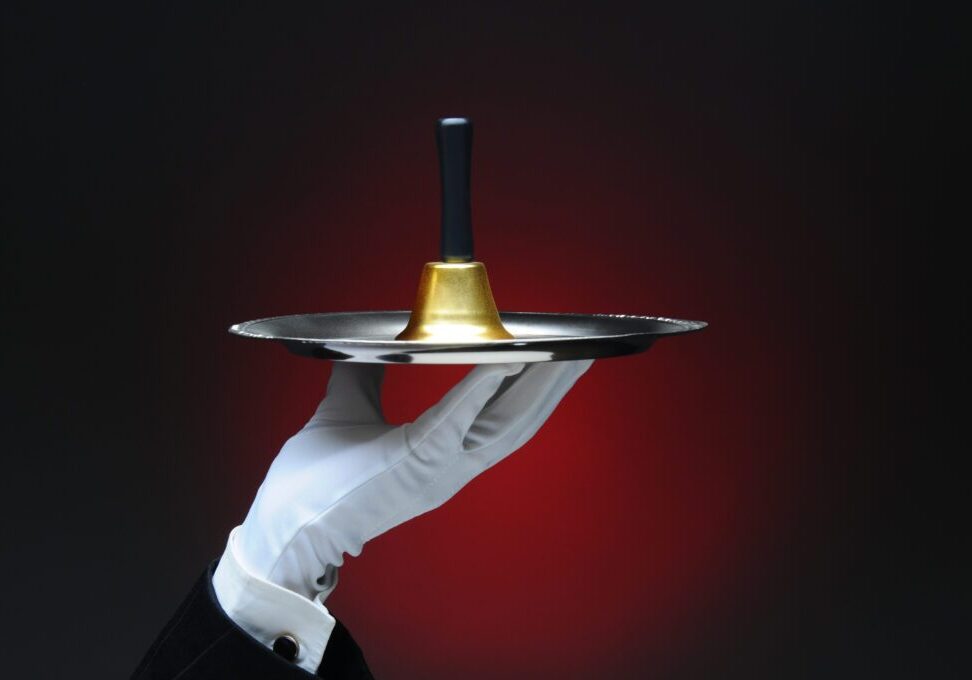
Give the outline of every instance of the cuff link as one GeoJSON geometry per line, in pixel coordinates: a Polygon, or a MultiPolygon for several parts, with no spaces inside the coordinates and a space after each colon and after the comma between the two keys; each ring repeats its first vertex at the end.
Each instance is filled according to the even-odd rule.
{"type": "Polygon", "coordinates": [[[296,660],[299,654],[300,648],[299,643],[295,637],[289,634],[281,634],[274,640],[272,648],[274,652],[288,661],[292,662],[296,660]]]}

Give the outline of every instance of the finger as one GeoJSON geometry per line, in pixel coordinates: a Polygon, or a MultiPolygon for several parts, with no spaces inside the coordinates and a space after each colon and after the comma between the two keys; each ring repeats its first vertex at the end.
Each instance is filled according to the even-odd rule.
{"type": "Polygon", "coordinates": [[[371,424],[384,422],[381,404],[381,390],[385,369],[384,364],[374,364],[334,362],[325,397],[321,402],[308,425],[324,423],[333,424],[371,424]]]}
{"type": "Polygon", "coordinates": [[[406,426],[406,437],[411,448],[416,451],[422,448],[438,452],[457,452],[470,426],[482,410],[487,401],[493,396],[507,376],[514,375],[523,369],[523,364],[496,364],[478,366],[448,392],[442,400],[427,410],[413,423],[406,426]]]}
{"type": "Polygon", "coordinates": [[[517,415],[523,415],[538,410],[551,398],[561,399],[563,395],[593,364],[593,360],[535,363],[513,379],[511,384],[486,406],[482,416],[504,420],[508,420],[517,415]]]}
{"type": "Polygon", "coordinates": [[[470,427],[464,443],[465,449],[472,451],[503,442],[500,446],[489,454],[497,459],[506,455],[527,442],[539,429],[575,383],[592,366],[593,360],[567,362],[555,362],[536,364],[528,368],[507,390],[488,405],[470,427]]]}

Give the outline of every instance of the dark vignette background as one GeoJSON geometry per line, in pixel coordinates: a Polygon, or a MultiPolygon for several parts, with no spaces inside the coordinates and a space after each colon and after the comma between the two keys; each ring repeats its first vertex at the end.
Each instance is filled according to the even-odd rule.
{"type": "MultiPolygon", "coordinates": [[[[431,122],[445,114],[475,119],[474,223],[501,308],[648,313],[707,319],[705,334],[661,344],[644,357],[598,363],[525,450],[474,483],[449,505],[376,541],[347,566],[331,607],[354,631],[379,677],[957,678],[968,629],[967,564],[960,563],[963,440],[954,436],[965,415],[947,388],[967,389],[967,374],[952,350],[965,346],[968,312],[962,254],[949,244],[949,230],[968,226],[944,210],[959,185],[947,169],[961,147],[950,126],[965,76],[951,12],[925,3],[776,2],[633,4],[442,3],[389,5],[157,3],[153,8],[68,3],[4,9],[3,442],[3,616],[6,677],[124,677],[244,512],[275,450],[308,416],[325,384],[327,367],[224,334],[231,322],[287,312],[408,307],[421,263],[435,257],[438,195],[431,122]]],[[[391,416],[403,421],[434,400],[462,371],[403,367],[390,371],[386,401],[391,416]]]]}

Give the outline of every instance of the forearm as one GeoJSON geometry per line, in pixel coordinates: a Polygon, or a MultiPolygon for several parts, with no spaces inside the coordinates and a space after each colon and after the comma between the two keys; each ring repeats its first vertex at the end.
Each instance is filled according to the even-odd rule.
{"type": "Polygon", "coordinates": [[[307,598],[257,576],[250,571],[243,561],[236,545],[238,528],[231,531],[226,548],[213,577],[213,590],[224,613],[253,638],[282,657],[313,674],[320,665],[330,636],[336,622],[323,603],[336,584],[336,578],[312,599],[307,598]]]}
{"type": "Polygon", "coordinates": [[[148,651],[133,675],[133,680],[200,680],[212,678],[296,680],[318,677],[340,680],[364,680],[372,678],[360,649],[340,622],[333,618],[323,605],[294,594],[265,589],[279,587],[248,577],[235,560],[229,544],[226,555],[207,569],[148,651]],[[286,658],[287,646],[278,644],[278,653],[272,650],[281,633],[293,635],[300,648],[294,661],[286,658]],[[233,616],[222,606],[221,601],[229,603],[233,616]]]}

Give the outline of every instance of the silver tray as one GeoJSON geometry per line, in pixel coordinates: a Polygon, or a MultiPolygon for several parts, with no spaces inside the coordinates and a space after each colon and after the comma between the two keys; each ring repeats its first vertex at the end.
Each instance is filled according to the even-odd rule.
{"type": "Polygon", "coordinates": [[[444,343],[397,341],[393,338],[405,327],[410,315],[409,311],[380,311],[303,314],[260,319],[234,325],[228,330],[239,336],[278,341],[295,354],[319,359],[367,363],[454,364],[475,364],[593,359],[621,356],[645,351],[659,338],[701,330],[707,323],[657,317],[601,314],[500,312],[503,325],[515,336],[513,340],[497,340],[466,343],[444,343]]]}

